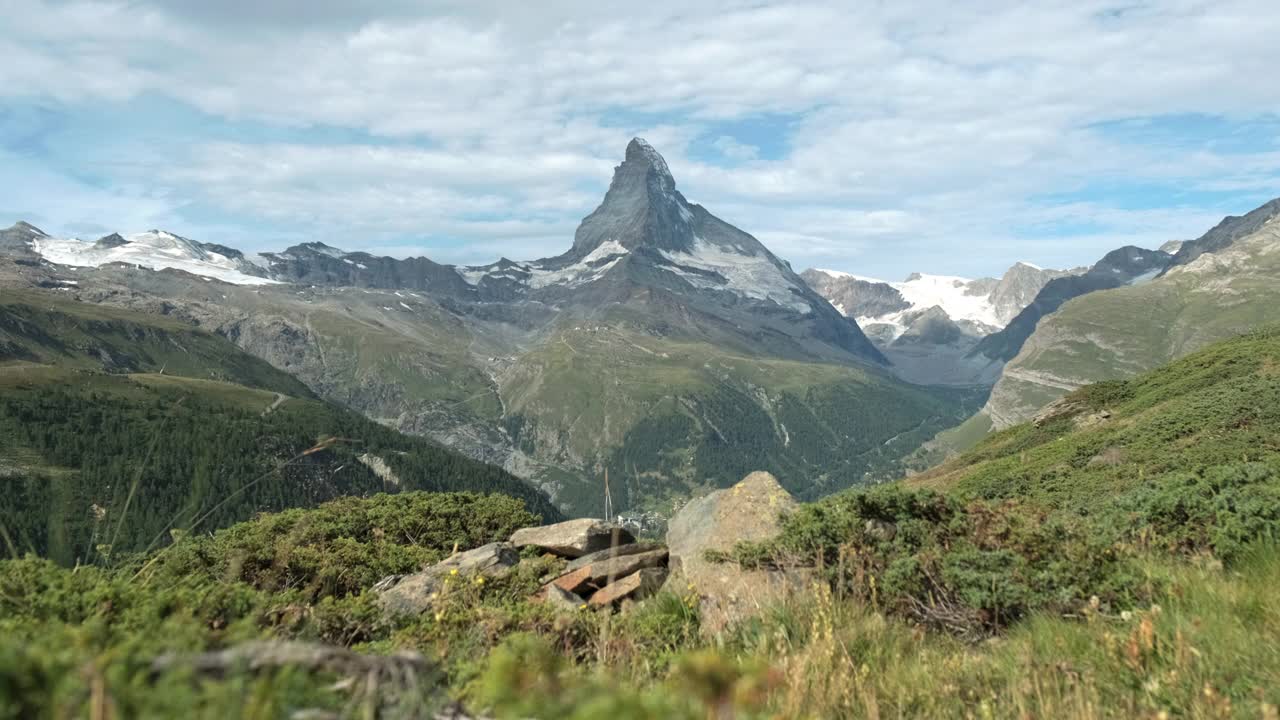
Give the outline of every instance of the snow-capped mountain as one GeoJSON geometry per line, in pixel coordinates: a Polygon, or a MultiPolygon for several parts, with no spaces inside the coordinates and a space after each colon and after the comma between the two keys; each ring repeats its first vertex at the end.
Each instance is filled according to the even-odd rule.
{"type": "Polygon", "coordinates": [[[727,484],[763,463],[790,468],[798,488],[815,494],[894,474],[898,460],[918,442],[963,418],[976,395],[934,391],[903,382],[885,369],[885,357],[864,334],[759,241],[682,196],[662,155],[638,138],[630,142],[601,203],[583,221],[562,255],[534,260],[503,259],[481,267],[454,267],[423,258],[380,257],[312,242],[250,257],[233,249],[188,241],[168,233],[110,236],[97,242],[59,241],[22,225],[0,233],[0,283],[53,290],[74,300],[115,305],[182,319],[231,339],[240,347],[297,376],[322,395],[410,433],[425,435],[536,482],[573,513],[597,512],[602,468],[628,479],[613,487],[614,502],[656,502],[688,487],[727,484]]]}
{"type": "Polygon", "coordinates": [[[51,238],[36,230],[24,243],[44,261],[62,266],[90,268],[119,264],[159,270],[174,270],[237,285],[293,284],[312,286],[421,291],[455,303],[526,303],[589,319],[608,306],[624,305],[654,328],[720,341],[753,352],[766,349],[788,356],[867,360],[883,364],[884,358],[857,326],[838,312],[758,240],[687,200],[679,191],[663,156],[641,138],[631,140],[601,204],[578,226],[572,246],[561,256],[527,261],[503,259],[486,266],[456,267],[421,258],[399,259],[343,250],[316,242],[300,244],[279,252],[248,255],[227,247],[196,242],[171,233],[155,230],[130,236],[111,235],[96,241],[51,238]]]}
{"type": "Polygon", "coordinates": [[[602,204],[584,220],[576,232],[573,247],[562,256],[524,263],[503,260],[491,265],[458,269],[467,282],[482,291],[496,287],[506,291],[580,287],[600,280],[616,271],[635,279],[635,271],[643,266],[647,281],[678,289],[732,294],[743,302],[758,302],[801,313],[822,313],[825,305],[793,271],[753,237],[711,215],[701,206],[688,202],[677,189],[666,162],[656,150],[644,140],[636,137],[628,146],[624,162],[618,167],[602,204]]]}
{"type": "MultiPolygon", "coordinates": [[[[967,335],[978,337],[998,331],[1022,310],[1049,280],[1079,271],[1047,270],[1025,262],[1018,262],[1000,278],[972,278],[914,273],[901,282],[889,282],[839,271],[818,269],[805,271],[803,278],[846,316],[853,317],[866,332],[881,343],[889,343],[902,336],[925,311],[937,307],[967,335]]],[[[939,319],[936,314],[931,314],[931,323],[939,319]]]]}
{"type": "Polygon", "coordinates": [[[38,234],[29,239],[31,250],[50,263],[73,267],[100,267],[114,262],[155,270],[180,270],[199,276],[234,284],[251,285],[271,284],[277,281],[266,276],[265,267],[256,264],[240,252],[219,246],[198,243],[168,232],[153,230],[124,237],[114,233],[95,241],[53,238],[37,230],[38,234]]]}

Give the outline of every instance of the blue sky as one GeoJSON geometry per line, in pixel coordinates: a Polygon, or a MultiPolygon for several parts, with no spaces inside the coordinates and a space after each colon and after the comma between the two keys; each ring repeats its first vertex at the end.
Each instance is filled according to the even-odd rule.
{"type": "Polygon", "coordinates": [[[1280,13],[1262,0],[1127,2],[990,1],[979,14],[943,0],[769,3],[733,0],[700,3],[549,0],[527,9],[497,0],[418,2],[348,0],[59,2],[2,0],[6,25],[0,52],[0,225],[24,218],[55,234],[85,236],[158,228],[255,251],[315,239],[343,247],[465,263],[553,255],[569,247],[577,222],[597,205],[630,136],[643,135],[664,154],[685,196],[753,234],[796,267],[827,267],[897,280],[913,271],[970,275],[997,274],[1017,259],[1058,267],[1088,264],[1116,246],[1195,237],[1227,214],[1240,214],[1280,194],[1280,83],[1267,82],[1280,62],[1280,13]]]}

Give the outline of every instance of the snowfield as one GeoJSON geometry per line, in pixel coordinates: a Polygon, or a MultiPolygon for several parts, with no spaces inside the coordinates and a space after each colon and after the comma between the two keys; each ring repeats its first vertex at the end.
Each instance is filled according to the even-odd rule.
{"type": "Polygon", "coordinates": [[[99,247],[95,242],[76,239],[39,238],[32,241],[32,249],[50,263],[75,267],[97,267],[111,263],[123,263],[158,270],[169,269],[180,270],[196,275],[237,285],[257,285],[276,284],[274,280],[243,273],[236,260],[205,249],[181,237],[163,231],[150,231],[128,236],[125,244],[115,247],[99,247]]]}
{"type": "Polygon", "coordinates": [[[727,249],[709,242],[695,235],[693,253],[662,252],[663,256],[677,265],[715,272],[726,279],[728,283],[722,284],[713,279],[697,273],[682,272],[677,268],[667,268],[682,276],[695,287],[717,290],[730,290],[746,297],[763,300],[771,300],[781,306],[802,312],[810,311],[810,306],[804,299],[793,292],[798,286],[784,275],[767,255],[749,255],[727,249]]]}

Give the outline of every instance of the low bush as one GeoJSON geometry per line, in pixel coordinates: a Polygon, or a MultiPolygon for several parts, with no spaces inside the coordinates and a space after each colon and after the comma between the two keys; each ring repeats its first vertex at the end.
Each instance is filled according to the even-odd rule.
{"type": "Polygon", "coordinates": [[[774,563],[815,563],[840,597],[850,597],[934,627],[969,636],[989,634],[1033,612],[1078,613],[1085,605],[1129,606],[1147,592],[1131,561],[1117,546],[1090,533],[1087,524],[1067,522],[1047,512],[1015,503],[962,502],[930,491],[909,491],[893,485],[849,492],[800,508],[785,520],[780,537],[768,543],[740,544],[728,558],[750,566],[774,563]]]}

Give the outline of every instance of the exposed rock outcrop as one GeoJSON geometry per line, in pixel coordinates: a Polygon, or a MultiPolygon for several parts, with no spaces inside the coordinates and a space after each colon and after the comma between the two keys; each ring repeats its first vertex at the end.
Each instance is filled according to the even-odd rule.
{"type": "Polygon", "coordinates": [[[424,612],[432,607],[436,598],[450,577],[457,575],[470,577],[478,575],[493,578],[506,577],[520,560],[511,543],[492,543],[480,547],[459,553],[418,573],[402,576],[391,576],[380,581],[373,589],[379,596],[379,602],[386,611],[393,614],[415,614],[424,612]]]}
{"type": "Polygon", "coordinates": [[[670,582],[680,591],[690,587],[700,598],[704,632],[715,633],[802,588],[807,580],[807,573],[800,569],[771,570],[742,568],[736,564],[711,562],[706,556],[708,551],[729,552],[739,541],[766,541],[778,535],[782,515],[796,507],[796,500],[768,472],[754,472],[733,486],[691,501],[671,521],[667,537],[672,573],[670,582]]]}

